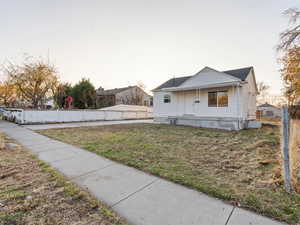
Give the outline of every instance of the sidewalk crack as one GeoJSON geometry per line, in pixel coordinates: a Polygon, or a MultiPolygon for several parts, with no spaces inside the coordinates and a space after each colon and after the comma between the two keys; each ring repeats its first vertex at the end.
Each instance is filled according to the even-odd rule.
{"type": "Polygon", "coordinates": [[[70,178],[70,180],[74,180],[81,177],[88,175],[92,173],[97,172],[112,166],[116,165],[116,164],[112,162],[112,163],[100,168],[89,171],[84,173],[77,176],[73,176],[75,177],[70,178]]]}
{"type": "Polygon", "coordinates": [[[155,179],[146,185],[134,192],[125,197],[112,205],[111,208],[112,208],[118,204],[134,195],[139,192],[143,190],[149,186],[151,185],[158,180],[160,179],[158,178],[155,179]]]}
{"type": "Polygon", "coordinates": [[[227,225],[236,207],[234,205],[229,215],[225,224],[226,225],[227,225]]]}

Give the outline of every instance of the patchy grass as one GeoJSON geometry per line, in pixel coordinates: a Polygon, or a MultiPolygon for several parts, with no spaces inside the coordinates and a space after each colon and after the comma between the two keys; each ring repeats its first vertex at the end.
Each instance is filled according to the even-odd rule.
{"type": "MultiPolygon", "coordinates": [[[[48,164],[38,160],[28,152],[19,146],[12,149],[4,148],[0,148],[0,225],[15,225],[32,224],[49,225],[68,224],[117,225],[123,225],[127,224],[111,210],[103,204],[96,200],[89,194],[70,182],[63,176],[54,169],[50,168],[48,164]]],[[[14,142],[0,133],[0,142],[14,142]]]]}
{"type": "Polygon", "coordinates": [[[234,204],[280,220],[286,221],[292,224],[299,222],[300,216],[300,196],[296,194],[287,194],[283,189],[280,165],[279,166],[280,148],[279,128],[275,125],[266,125],[261,129],[244,130],[235,132],[179,126],[134,124],[135,125],[118,125],[98,127],[87,127],[43,130],[39,132],[45,135],[86,149],[109,158],[192,188],[222,199],[229,201],[234,204]]]}

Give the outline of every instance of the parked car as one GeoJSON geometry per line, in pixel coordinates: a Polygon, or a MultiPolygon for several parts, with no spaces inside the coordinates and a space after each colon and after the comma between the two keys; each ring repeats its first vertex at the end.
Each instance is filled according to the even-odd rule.
{"type": "Polygon", "coordinates": [[[5,108],[4,112],[3,110],[3,115],[2,119],[13,122],[17,122],[18,123],[20,119],[21,114],[19,114],[23,111],[22,109],[10,108],[5,108]]]}
{"type": "Polygon", "coordinates": [[[5,112],[6,108],[4,106],[0,106],[0,118],[3,117],[3,113],[5,112]]]}

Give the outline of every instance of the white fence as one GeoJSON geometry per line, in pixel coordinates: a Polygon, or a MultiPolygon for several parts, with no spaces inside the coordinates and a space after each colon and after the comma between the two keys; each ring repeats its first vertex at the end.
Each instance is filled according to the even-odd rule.
{"type": "Polygon", "coordinates": [[[145,111],[112,111],[90,110],[38,110],[11,109],[4,112],[4,119],[20,124],[28,124],[51,123],[79,122],[88,121],[113,120],[141,119],[153,118],[153,113],[145,111]]]}

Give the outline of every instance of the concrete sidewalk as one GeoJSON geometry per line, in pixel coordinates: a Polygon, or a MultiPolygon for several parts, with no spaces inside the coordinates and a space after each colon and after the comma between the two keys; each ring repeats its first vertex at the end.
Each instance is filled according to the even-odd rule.
{"type": "Polygon", "coordinates": [[[68,177],[75,183],[91,192],[98,199],[106,203],[110,206],[121,216],[128,220],[128,222],[134,225],[239,225],[277,225],[284,224],[239,208],[234,207],[214,198],[208,196],[180,185],[175,184],[145,173],[130,167],[122,165],[89,152],[73,146],[43,136],[23,127],[7,122],[0,122],[0,130],[16,140],[25,147],[35,154],[42,160],[48,163],[68,177]]]}
{"type": "Polygon", "coordinates": [[[32,130],[41,130],[55,128],[64,128],[75,127],[94,126],[101,126],[119,124],[123,124],[142,123],[154,123],[152,119],[146,119],[144,120],[132,120],[112,121],[98,121],[84,122],[64,123],[45,124],[27,125],[23,125],[21,126],[32,130]]]}

